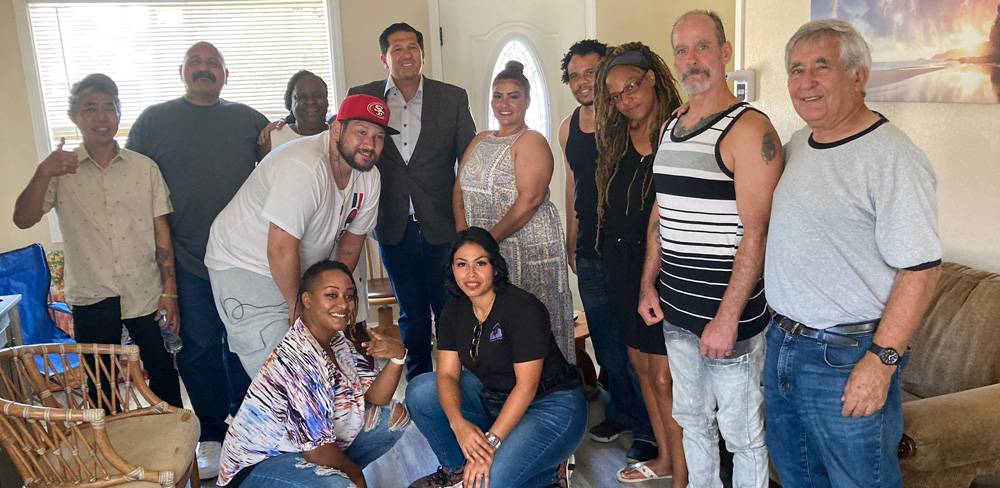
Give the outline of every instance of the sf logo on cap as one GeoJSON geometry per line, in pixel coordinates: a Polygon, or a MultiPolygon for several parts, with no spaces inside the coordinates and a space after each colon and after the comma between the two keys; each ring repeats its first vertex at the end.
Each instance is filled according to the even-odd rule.
{"type": "Polygon", "coordinates": [[[386,113],[384,107],[381,103],[377,102],[372,102],[367,107],[368,111],[377,118],[382,119],[386,117],[386,113]]]}

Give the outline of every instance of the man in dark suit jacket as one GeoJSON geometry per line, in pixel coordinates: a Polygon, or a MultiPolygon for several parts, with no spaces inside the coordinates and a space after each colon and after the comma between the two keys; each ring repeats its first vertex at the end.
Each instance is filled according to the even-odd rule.
{"type": "Polygon", "coordinates": [[[350,88],[349,94],[361,93],[383,98],[390,107],[390,125],[400,134],[387,137],[379,164],[382,187],[375,235],[380,244],[381,256],[400,307],[399,325],[402,339],[408,350],[407,379],[431,371],[431,319],[438,316],[447,298],[444,288],[444,274],[452,240],[456,233],[451,201],[457,162],[476,132],[465,89],[423,77],[423,35],[406,23],[395,23],[386,28],[379,37],[382,64],[389,70],[389,78],[350,88]]]}

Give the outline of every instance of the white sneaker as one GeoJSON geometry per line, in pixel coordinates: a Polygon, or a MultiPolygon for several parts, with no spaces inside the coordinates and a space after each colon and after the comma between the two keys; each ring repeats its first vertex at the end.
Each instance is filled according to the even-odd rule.
{"type": "Polygon", "coordinates": [[[206,441],[199,443],[196,452],[200,479],[204,480],[218,477],[222,443],[217,441],[206,441]]]}

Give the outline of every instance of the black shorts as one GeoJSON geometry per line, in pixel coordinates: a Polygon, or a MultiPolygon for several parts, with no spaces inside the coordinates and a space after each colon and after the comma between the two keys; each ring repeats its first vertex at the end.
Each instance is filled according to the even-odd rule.
{"type": "Polygon", "coordinates": [[[622,328],[623,335],[627,345],[645,353],[661,355],[667,354],[661,323],[647,326],[639,314],[638,309],[640,283],[645,255],[646,242],[642,241],[612,238],[602,235],[600,248],[606,269],[607,288],[609,299],[615,318],[622,328]]]}

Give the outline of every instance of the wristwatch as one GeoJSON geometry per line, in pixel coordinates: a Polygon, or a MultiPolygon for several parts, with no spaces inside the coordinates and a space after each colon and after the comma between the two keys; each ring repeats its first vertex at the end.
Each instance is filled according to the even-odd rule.
{"type": "Polygon", "coordinates": [[[494,449],[498,449],[502,443],[502,440],[496,434],[491,431],[487,431],[484,435],[486,439],[494,449]]]}
{"type": "Polygon", "coordinates": [[[900,361],[901,357],[898,351],[891,347],[884,348],[878,345],[873,342],[869,347],[868,350],[877,356],[884,365],[891,366],[897,365],[900,361]]]}

